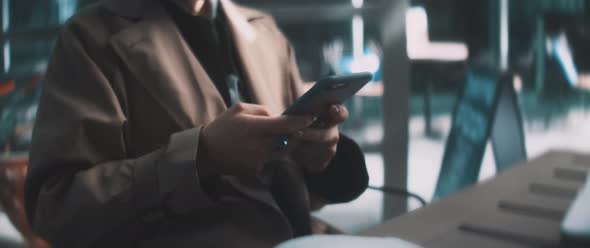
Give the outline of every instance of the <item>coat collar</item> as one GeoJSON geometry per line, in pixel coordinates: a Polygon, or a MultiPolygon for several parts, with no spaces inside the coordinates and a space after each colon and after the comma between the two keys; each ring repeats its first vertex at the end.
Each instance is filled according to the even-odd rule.
{"type": "MultiPolygon", "coordinates": [[[[159,0],[102,0],[105,8],[114,13],[123,17],[136,20],[133,24],[111,37],[111,44],[115,51],[130,70],[152,95],[183,128],[189,128],[199,124],[205,124],[211,121],[220,113],[226,109],[223,99],[210,78],[181,35],[176,25],[163,8],[159,0]]],[[[268,84],[265,80],[263,64],[259,60],[253,51],[260,50],[257,40],[257,30],[248,22],[265,16],[259,12],[239,7],[229,0],[220,0],[220,6],[226,14],[234,37],[234,43],[237,48],[241,63],[244,69],[246,83],[254,101],[258,103],[271,106],[276,105],[275,97],[267,89],[268,84]]]]}
{"type": "MultiPolygon", "coordinates": [[[[253,11],[240,11],[240,7],[235,4],[230,0],[219,0],[220,7],[224,9],[231,23],[242,36],[246,37],[247,40],[252,41],[256,38],[256,30],[248,23],[251,20],[263,17],[265,16],[259,12],[253,11]]],[[[146,15],[150,10],[146,10],[146,6],[153,5],[153,0],[101,0],[104,7],[110,11],[120,16],[131,19],[140,19],[147,16],[146,15]]]]}
{"type": "MultiPolygon", "coordinates": [[[[176,122],[183,129],[210,122],[217,114],[225,110],[225,105],[221,96],[197,59],[193,56],[189,47],[181,36],[175,24],[165,11],[158,0],[131,0],[131,2],[140,2],[140,4],[133,3],[117,5],[117,11],[121,11],[121,16],[140,19],[138,21],[113,36],[110,41],[111,45],[128,69],[176,122]]],[[[116,5],[108,5],[112,8],[116,5]]]]}

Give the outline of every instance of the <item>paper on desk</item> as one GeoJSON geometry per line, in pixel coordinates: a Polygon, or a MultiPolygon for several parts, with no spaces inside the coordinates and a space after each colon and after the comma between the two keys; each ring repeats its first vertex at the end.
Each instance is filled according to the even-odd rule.
{"type": "Polygon", "coordinates": [[[341,235],[314,235],[290,240],[280,244],[275,248],[303,248],[328,247],[351,248],[420,248],[421,246],[396,238],[389,238],[365,237],[341,235]]]}

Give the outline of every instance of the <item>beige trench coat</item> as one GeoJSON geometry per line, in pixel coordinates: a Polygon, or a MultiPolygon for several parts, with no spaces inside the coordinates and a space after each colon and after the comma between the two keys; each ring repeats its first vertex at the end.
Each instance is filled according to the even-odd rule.
{"type": "MultiPolygon", "coordinates": [[[[197,59],[183,39],[174,23],[157,0],[103,0],[79,12],[62,29],[49,65],[34,134],[26,185],[26,207],[29,220],[38,233],[59,248],[75,247],[268,247],[294,236],[287,219],[267,189],[260,184],[225,175],[221,183],[237,193],[213,199],[204,192],[196,166],[200,127],[211,121],[226,109],[223,99],[197,59]]],[[[299,74],[292,49],[269,15],[233,4],[230,0],[221,0],[221,6],[228,17],[249,92],[255,103],[266,105],[278,115],[301,94],[299,74]]],[[[367,175],[362,154],[354,143],[344,137],[339,144],[339,151],[326,173],[308,179],[308,188],[332,202],[343,202],[355,199],[367,186],[367,175]]]]}

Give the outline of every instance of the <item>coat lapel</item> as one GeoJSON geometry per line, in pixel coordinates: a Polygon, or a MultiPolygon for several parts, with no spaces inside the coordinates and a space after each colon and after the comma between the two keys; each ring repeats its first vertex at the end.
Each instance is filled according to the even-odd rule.
{"type": "Polygon", "coordinates": [[[229,0],[219,0],[230,25],[234,40],[234,44],[238,53],[241,64],[243,68],[246,84],[251,95],[255,103],[264,105],[271,109],[274,114],[279,114],[284,110],[282,105],[277,100],[277,96],[273,96],[269,87],[273,82],[269,82],[265,76],[265,61],[258,56],[264,53],[264,48],[259,41],[259,36],[255,28],[249,22],[246,16],[241,14],[238,6],[229,0]]]}
{"type": "Polygon", "coordinates": [[[142,19],[133,26],[126,29],[114,36],[111,41],[111,45],[131,72],[148,91],[182,128],[188,128],[200,124],[208,123],[226,109],[223,99],[209,77],[184,40],[175,24],[165,11],[158,1],[150,0],[144,0],[142,19]]]}
{"type": "MultiPolygon", "coordinates": [[[[238,53],[243,70],[246,83],[248,89],[254,99],[254,103],[264,105],[271,109],[274,113],[279,114],[282,110],[276,107],[277,105],[268,88],[263,72],[263,61],[256,57],[256,51],[261,48],[257,42],[258,38],[257,32],[245,16],[241,13],[236,5],[229,0],[220,0],[221,6],[228,20],[233,36],[234,44],[238,53]]],[[[233,180],[225,180],[244,195],[263,203],[281,213],[283,213],[278,207],[272,196],[265,187],[268,187],[257,182],[250,182],[234,178],[233,180]]]]}

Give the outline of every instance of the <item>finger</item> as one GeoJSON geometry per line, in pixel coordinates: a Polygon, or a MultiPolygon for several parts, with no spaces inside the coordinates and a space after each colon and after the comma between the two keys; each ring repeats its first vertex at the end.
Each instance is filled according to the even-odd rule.
{"type": "Polygon", "coordinates": [[[349,116],[349,112],[345,106],[340,104],[329,105],[326,115],[326,126],[330,127],[333,126],[337,125],[345,121],[348,117],[349,116]]]}
{"type": "Polygon", "coordinates": [[[315,143],[305,142],[300,144],[306,148],[298,149],[294,155],[301,166],[307,171],[313,174],[321,172],[325,170],[332,160],[336,153],[337,148],[337,144],[331,145],[321,144],[315,143]]]}
{"type": "Polygon", "coordinates": [[[270,158],[273,160],[290,160],[291,158],[292,151],[294,146],[293,142],[290,142],[288,146],[283,149],[272,149],[271,151],[270,158]]]}
{"type": "Polygon", "coordinates": [[[253,104],[243,103],[239,103],[234,105],[230,108],[230,111],[233,111],[238,113],[242,113],[250,115],[265,116],[271,116],[272,114],[271,112],[266,106],[253,104]]]}
{"type": "Polygon", "coordinates": [[[318,143],[328,143],[330,144],[337,143],[339,138],[339,132],[337,127],[334,127],[326,129],[309,128],[296,132],[295,135],[296,138],[302,141],[318,143]]]}
{"type": "Polygon", "coordinates": [[[315,117],[311,116],[284,116],[270,117],[250,115],[246,115],[245,117],[247,121],[251,123],[251,129],[263,134],[276,135],[291,134],[308,127],[315,121],[315,117]]]}

